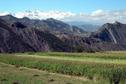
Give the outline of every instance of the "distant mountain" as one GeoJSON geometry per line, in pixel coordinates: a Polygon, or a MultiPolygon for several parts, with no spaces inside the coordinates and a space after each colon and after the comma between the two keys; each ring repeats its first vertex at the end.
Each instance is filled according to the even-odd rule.
{"type": "Polygon", "coordinates": [[[100,27],[99,25],[86,24],[82,24],[84,25],[78,25],[78,27],[86,31],[91,32],[97,31],[100,27]]]}
{"type": "Polygon", "coordinates": [[[72,22],[67,22],[68,24],[77,26],[78,27],[88,32],[93,32],[99,29],[100,27],[100,25],[97,25],[89,23],[83,22],[71,21],[72,22]]]}
{"type": "Polygon", "coordinates": [[[81,29],[76,26],[72,26],[68,24],[58,20],[52,19],[54,18],[49,18],[51,19],[44,20],[42,20],[46,23],[52,32],[53,30],[55,34],[56,32],[61,33],[72,34],[75,35],[88,33],[82,29],[81,29]]]}

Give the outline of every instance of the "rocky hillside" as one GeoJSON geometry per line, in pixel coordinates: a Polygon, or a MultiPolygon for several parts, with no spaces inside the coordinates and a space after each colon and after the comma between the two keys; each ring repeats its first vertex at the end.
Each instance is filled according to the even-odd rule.
{"type": "Polygon", "coordinates": [[[74,48],[78,50],[79,47],[79,51],[81,47],[81,50],[88,51],[92,50],[95,51],[102,51],[106,50],[104,51],[115,50],[126,50],[126,24],[123,24],[119,22],[114,22],[116,23],[107,23],[100,27],[100,29],[98,31],[94,32],[90,35],[86,37],[77,36],[71,35],[67,35],[63,34],[59,36],[62,41],[63,39],[63,41],[71,46],[76,47],[74,48]]]}
{"type": "Polygon", "coordinates": [[[55,36],[48,32],[44,32],[38,29],[28,27],[28,26],[23,24],[19,22],[14,22],[9,24],[9,23],[1,19],[0,20],[0,52],[19,52],[34,51],[34,52],[41,51],[70,51],[69,46],[70,45],[67,45],[55,36]]]}
{"type": "Polygon", "coordinates": [[[100,27],[101,28],[97,31],[92,33],[89,33],[75,26],[72,26],[65,23],[61,21],[57,20],[51,18],[46,20],[35,20],[27,18],[16,18],[10,15],[6,15],[8,16],[0,16],[0,52],[20,52],[35,51],[33,52],[42,51],[61,51],[65,52],[76,51],[78,52],[83,51],[92,51],[111,50],[126,50],[126,24],[123,24],[119,22],[111,23],[107,23],[100,27]]]}
{"type": "MultiPolygon", "coordinates": [[[[119,22],[114,22],[116,23],[111,24],[113,23],[107,23],[102,26],[98,31],[93,33],[91,36],[92,37],[100,40],[101,42],[106,44],[107,48],[107,50],[126,50],[126,24],[123,24],[119,22]]],[[[104,45],[103,44],[104,47],[103,48],[106,46],[104,45]]]]}
{"type": "Polygon", "coordinates": [[[116,44],[126,44],[126,24],[123,24],[119,22],[116,22],[112,24],[108,23],[103,25],[97,33],[96,31],[96,36],[95,37],[99,38],[103,41],[112,42],[116,44]]]}

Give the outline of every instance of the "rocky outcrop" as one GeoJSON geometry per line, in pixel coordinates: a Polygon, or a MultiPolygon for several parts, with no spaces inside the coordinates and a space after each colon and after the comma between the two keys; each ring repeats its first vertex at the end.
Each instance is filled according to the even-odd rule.
{"type": "Polygon", "coordinates": [[[40,30],[34,28],[30,28],[19,22],[14,22],[13,24],[9,24],[5,21],[0,19],[0,52],[22,52],[35,51],[33,52],[42,51],[70,51],[69,48],[69,46],[64,43],[55,36],[51,34],[48,32],[44,32],[40,30]]]}
{"type": "Polygon", "coordinates": [[[106,50],[126,50],[126,24],[123,24],[119,22],[114,22],[116,23],[111,24],[113,23],[107,23],[103,25],[100,29],[101,30],[99,30],[91,35],[91,37],[98,39],[102,42],[99,43],[102,43],[102,48],[106,50]]]}
{"type": "Polygon", "coordinates": [[[119,22],[116,22],[112,24],[109,23],[105,24],[101,27],[99,31],[95,32],[94,37],[97,38],[101,39],[103,41],[107,42],[111,42],[115,44],[126,44],[126,32],[125,34],[126,30],[126,24],[123,24],[119,22]]]}

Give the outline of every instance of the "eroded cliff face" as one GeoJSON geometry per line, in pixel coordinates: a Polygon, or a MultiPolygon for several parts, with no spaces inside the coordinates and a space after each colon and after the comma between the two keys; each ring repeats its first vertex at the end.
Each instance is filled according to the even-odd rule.
{"type": "Polygon", "coordinates": [[[107,23],[102,26],[99,31],[98,31],[91,35],[91,37],[96,38],[102,41],[99,43],[103,43],[102,47],[106,49],[104,50],[126,50],[126,24],[123,24],[119,22],[114,22],[116,23],[111,24],[113,23],[107,23]]]}
{"type": "Polygon", "coordinates": [[[103,25],[98,32],[95,33],[94,37],[99,38],[103,41],[107,42],[111,42],[117,44],[126,44],[126,24],[123,24],[119,22],[116,22],[112,24],[108,23],[103,25]]]}
{"type": "Polygon", "coordinates": [[[69,51],[69,47],[66,47],[65,43],[64,43],[55,36],[51,34],[48,32],[44,32],[40,30],[34,28],[30,28],[19,22],[18,22],[11,24],[6,23],[6,21],[2,20],[0,20],[0,52],[19,52],[34,51],[34,52],[41,51],[69,51]]]}

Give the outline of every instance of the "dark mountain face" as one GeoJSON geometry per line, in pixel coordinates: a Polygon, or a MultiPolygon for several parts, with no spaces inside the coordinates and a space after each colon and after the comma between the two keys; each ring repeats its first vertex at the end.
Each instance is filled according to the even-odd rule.
{"type": "Polygon", "coordinates": [[[21,52],[26,51],[30,51],[33,49],[31,47],[22,40],[20,36],[19,36],[14,32],[13,31],[9,26],[7,26],[6,22],[2,20],[0,20],[0,52],[12,52],[23,51],[21,52]]]}
{"type": "Polygon", "coordinates": [[[57,20],[51,18],[46,20],[33,20],[25,17],[20,19],[14,17],[10,15],[6,15],[8,16],[0,16],[0,52],[18,52],[35,51],[33,52],[42,51],[62,51],[66,52],[82,50],[81,51],[95,50],[93,51],[106,50],[126,50],[126,24],[121,24],[123,23],[116,22],[112,24],[108,23],[104,24],[99,30],[90,34],[79,28],[75,26],[71,26],[61,21],[57,20]]]}
{"type": "Polygon", "coordinates": [[[14,22],[13,24],[11,23],[9,24],[5,21],[0,19],[0,52],[19,52],[34,51],[34,52],[41,51],[70,51],[69,48],[69,46],[67,45],[56,37],[56,36],[53,35],[48,32],[44,32],[40,30],[34,28],[30,28],[19,22],[14,22]]]}
{"type": "Polygon", "coordinates": [[[16,22],[12,24],[12,27],[22,28],[21,29],[28,27],[19,22],[16,22]]]}

